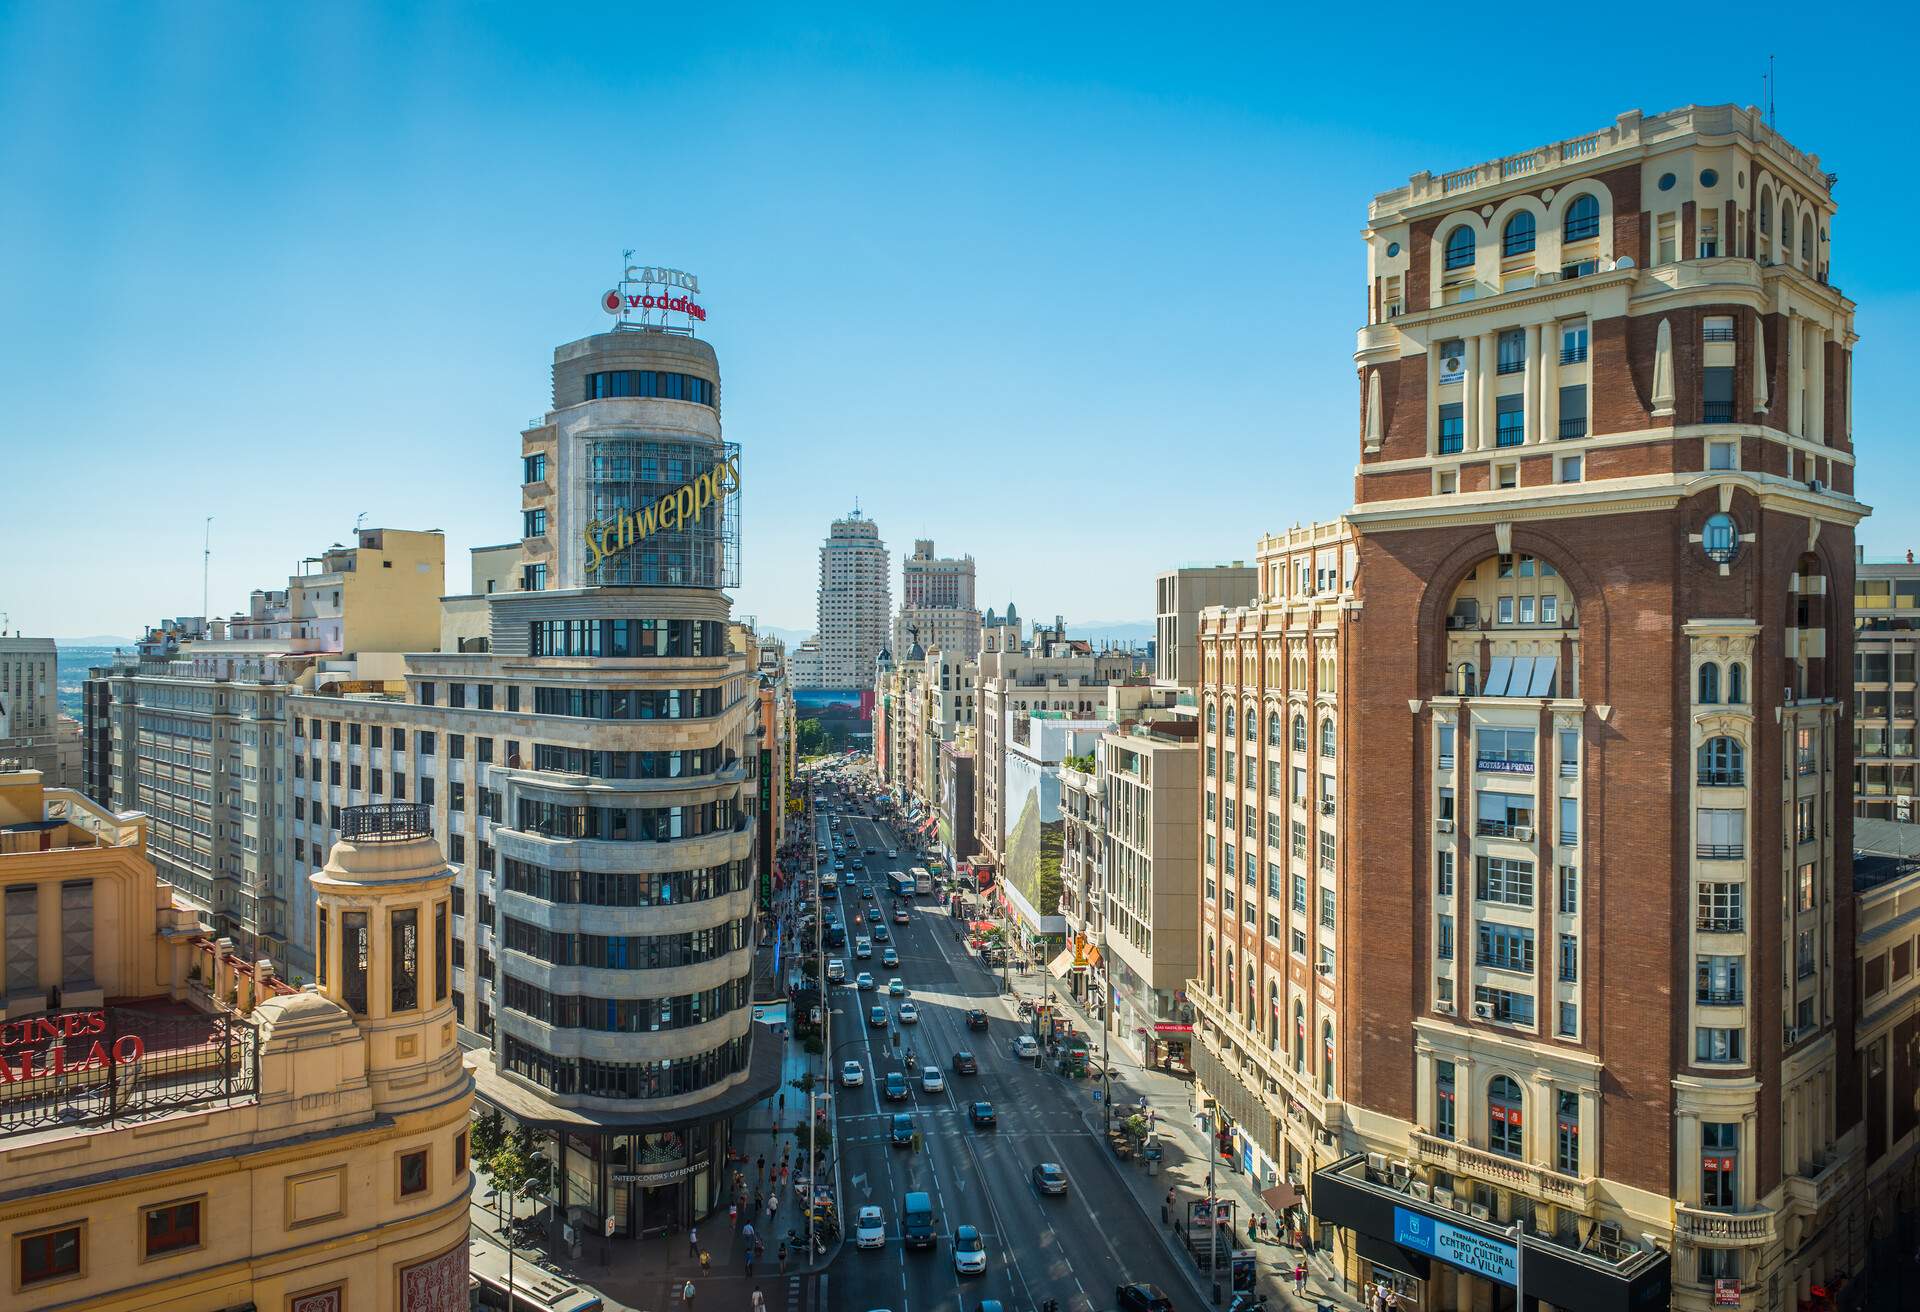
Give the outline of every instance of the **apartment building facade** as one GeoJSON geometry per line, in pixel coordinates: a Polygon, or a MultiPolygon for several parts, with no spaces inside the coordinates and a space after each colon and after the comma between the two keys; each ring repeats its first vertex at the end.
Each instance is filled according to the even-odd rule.
{"type": "Polygon", "coordinates": [[[525,534],[520,589],[488,592],[486,649],[412,653],[406,661],[403,698],[353,692],[296,696],[289,705],[294,870],[312,870],[343,807],[401,800],[424,807],[456,873],[451,947],[454,1005],[477,1045],[472,1054],[480,1100],[551,1139],[561,1223],[616,1238],[692,1224],[725,1202],[731,1115],[778,1083],[778,1044],[754,1041],[752,967],[762,883],[763,809],[780,804],[778,782],[763,775],[786,715],[758,637],[730,619],[740,459],[720,431],[718,358],[698,339],[632,327],[557,347],[550,411],[523,434],[518,460],[525,534]]]}
{"type": "Polygon", "coordinates": [[[1500,1307],[1524,1272],[1528,1295],[1561,1307],[1791,1308],[1828,1295],[1846,1267],[1863,1138],[1855,1027],[1852,736],[1843,724],[1853,663],[1855,482],[1850,399],[1853,306],[1830,281],[1832,177],[1748,108],[1692,105],[1440,176],[1422,174],[1373,200],[1367,230],[1370,319],[1357,335],[1361,459],[1349,522],[1357,561],[1337,654],[1335,915],[1320,1091],[1342,1157],[1314,1172],[1310,1208],[1352,1279],[1388,1280],[1431,1307],[1500,1307]]]}
{"type": "Polygon", "coordinates": [[[1916,710],[1916,652],[1920,650],[1920,568],[1909,556],[1905,561],[1876,562],[1856,557],[1853,713],[1854,763],[1853,804],[1856,816],[1907,823],[1920,818],[1915,812],[1917,747],[1915,737],[1920,718],[1916,710]]]}
{"type": "Polygon", "coordinates": [[[804,673],[819,682],[797,686],[842,690],[872,689],[879,653],[888,647],[891,612],[890,558],[876,524],[857,510],[834,522],[820,548],[817,600],[817,633],[820,655],[817,673],[809,667],[804,673]]]}
{"type": "Polygon", "coordinates": [[[1238,607],[1250,604],[1257,598],[1257,567],[1237,561],[1227,564],[1182,567],[1160,573],[1155,579],[1155,677],[1160,681],[1192,689],[1198,682],[1198,618],[1201,611],[1214,607],[1238,607]]]}
{"type": "Polygon", "coordinates": [[[62,752],[62,728],[57,699],[58,655],[55,640],[0,632],[0,759],[16,763],[19,767],[38,770],[60,785],[79,782],[66,778],[62,752]]]}
{"type": "Polygon", "coordinates": [[[975,564],[972,557],[937,557],[932,539],[920,539],[902,563],[902,603],[892,625],[891,650],[898,655],[916,644],[929,651],[939,649],[953,658],[971,660],[978,655],[983,620],[975,601],[975,564]]]}

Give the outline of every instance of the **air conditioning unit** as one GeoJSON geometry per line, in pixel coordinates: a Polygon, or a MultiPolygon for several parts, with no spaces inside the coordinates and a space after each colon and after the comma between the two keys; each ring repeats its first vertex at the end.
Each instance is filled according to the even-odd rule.
{"type": "Polygon", "coordinates": [[[1411,1196],[1417,1200],[1425,1201],[1429,1200],[1431,1191],[1429,1185],[1422,1181],[1415,1180],[1410,1183],[1409,1190],[1411,1196]]]}
{"type": "Polygon", "coordinates": [[[1486,1206],[1478,1204],[1473,1204],[1470,1208],[1470,1215],[1477,1220],[1485,1221],[1490,1219],[1490,1214],[1489,1210],[1486,1206]]]}
{"type": "Polygon", "coordinates": [[[1492,1008],[1490,1004],[1485,1002],[1476,1002],[1474,1005],[1474,1010],[1476,1017],[1483,1020],[1487,1020],[1492,1018],[1492,1008]]]}
{"type": "Polygon", "coordinates": [[[1331,977],[1335,971],[1331,963],[1321,962],[1315,965],[1316,973],[1323,977],[1331,977]]]}
{"type": "Polygon", "coordinates": [[[1410,1164],[1402,1160],[1395,1160],[1390,1163],[1390,1173],[1397,1178],[1406,1178],[1411,1176],[1412,1172],[1410,1164]]]}
{"type": "Polygon", "coordinates": [[[1447,819],[1442,819],[1437,822],[1436,828],[1438,832],[1442,834],[1450,834],[1454,832],[1454,821],[1447,819]]]}
{"type": "Polygon", "coordinates": [[[1436,1187],[1432,1191],[1432,1200],[1438,1204],[1444,1206],[1451,1207],[1454,1202],[1454,1194],[1451,1188],[1436,1187]]]}
{"type": "Polygon", "coordinates": [[[1533,829],[1529,826],[1514,826],[1512,832],[1512,836],[1516,841],[1525,842],[1532,842],[1534,835],[1533,829]]]}
{"type": "Polygon", "coordinates": [[[1382,1153],[1367,1153],[1367,1167],[1370,1172],[1383,1175],[1387,1173],[1387,1160],[1382,1153]]]}
{"type": "Polygon", "coordinates": [[[1434,1008],[1435,1012],[1439,1014],[1451,1015],[1455,1014],[1455,1004],[1451,1001],[1442,1000],[1435,1003],[1434,1008]]]}
{"type": "Polygon", "coordinates": [[[1816,478],[1809,481],[1808,487],[1811,492],[1818,494],[1824,492],[1825,488],[1823,481],[1816,478]]]}
{"type": "Polygon", "coordinates": [[[1796,1026],[1790,1025],[1785,1027],[1784,1038],[1784,1043],[1788,1045],[1794,1044],[1800,1037],[1800,1029],[1796,1026]]]}

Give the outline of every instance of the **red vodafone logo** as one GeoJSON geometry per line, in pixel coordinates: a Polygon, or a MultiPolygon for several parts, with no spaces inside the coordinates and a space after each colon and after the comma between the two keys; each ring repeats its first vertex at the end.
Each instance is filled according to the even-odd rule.
{"type": "Polygon", "coordinates": [[[623,308],[623,299],[620,292],[616,290],[609,290],[602,296],[602,305],[604,310],[611,314],[619,314],[623,308]]]}

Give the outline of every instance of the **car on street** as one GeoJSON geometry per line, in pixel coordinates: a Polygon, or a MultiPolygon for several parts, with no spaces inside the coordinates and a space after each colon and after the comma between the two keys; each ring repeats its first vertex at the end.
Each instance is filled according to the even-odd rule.
{"type": "Polygon", "coordinates": [[[870,1027],[883,1028],[888,1025],[888,1016],[886,1007],[882,1005],[875,1005],[870,1009],[869,1018],[870,1027]]]}
{"type": "Polygon", "coordinates": [[[916,1024],[920,1018],[916,1004],[910,1001],[902,1002],[898,1010],[899,1021],[904,1024],[916,1024]]]}
{"type": "Polygon", "coordinates": [[[877,855],[880,849],[874,845],[867,845],[864,849],[865,853],[871,855],[877,855]]]}
{"type": "Polygon", "coordinates": [[[842,1064],[841,1083],[846,1087],[862,1086],[865,1081],[865,1075],[864,1068],[858,1060],[848,1060],[842,1064]]]}
{"type": "Polygon", "coordinates": [[[1023,1034],[1015,1037],[1013,1044],[1013,1051],[1015,1056],[1024,1059],[1032,1059],[1039,1051],[1038,1042],[1030,1035],[1023,1034]]]}
{"type": "Polygon", "coordinates": [[[1136,1282],[1116,1287],[1115,1304],[1119,1312],[1173,1312],[1174,1305],[1169,1297],[1158,1286],[1148,1282],[1136,1282]]]}
{"type": "Polygon", "coordinates": [[[897,951],[890,946],[882,952],[880,960],[882,966],[890,968],[899,966],[899,957],[897,951]]]}
{"type": "Polygon", "coordinates": [[[854,956],[859,959],[866,959],[871,958],[873,951],[871,940],[865,937],[855,939],[854,950],[854,956]]]}
{"type": "Polygon", "coordinates": [[[905,995],[906,991],[903,981],[896,976],[889,979],[887,989],[888,995],[897,997],[905,995]]]}
{"type": "Polygon", "coordinates": [[[893,1116],[890,1129],[890,1142],[895,1146],[910,1146],[913,1140],[914,1130],[913,1117],[907,1113],[898,1113],[893,1116]]]}
{"type": "Polygon", "coordinates": [[[855,979],[856,988],[861,991],[875,989],[875,977],[870,972],[861,972],[855,979]]]}
{"type": "Polygon", "coordinates": [[[885,1096],[890,1100],[904,1100],[910,1095],[906,1079],[903,1073],[899,1071],[889,1071],[885,1078],[885,1096]]]}
{"type": "Polygon", "coordinates": [[[910,923],[910,913],[904,908],[899,908],[894,911],[893,919],[896,924],[906,924],[910,923]]]}
{"type": "Polygon", "coordinates": [[[984,1274],[987,1268],[987,1256],[980,1233],[976,1226],[964,1224],[956,1228],[954,1235],[954,1264],[957,1274],[972,1275],[984,1274]]]}
{"type": "Polygon", "coordinates": [[[874,924],[871,929],[872,942],[887,943],[890,939],[890,934],[885,924],[874,924]]]}
{"type": "Polygon", "coordinates": [[[863,886],[861,892],[863,900],[872,901],[875,899],[875,892],[871,886],[863,886]]]}
{"type": "Polygon", "coordinates": [[[973,1075],[978,1073],[977,1060],[971,1051],[962,1050],[955,1053],[952,1060],[953,1071],[957,1075],[973,1075]]]}
{"type": "Polygon", "coordinates": [[[885,1243],[885,1226],[882,1211],[878,1206],[866,1205],[860,1208],[857,1215],[855,1232],[856,1246],[861,1249],[882,1248],[885,1243]]]}
{"type": "Polygon", "coordinates": [[[988,1017],[984,1010],[977,1008],[971,1008],[966,1011],[965,1016],[967,1028],[971,1030],[983,1031],[989,1028],[988,1017]]]}
{"type": "Polygon", "coordinates": [[[923,1092],[936,1093],[944,1091],[945,1085],[945,1079],[939,1067],[929,1064],[921,1068],[921,1083],[923,1092]]]}
{"type": "Polygon", "coordinates": [[[1049,1162],[1040,1162],[1032,1168],[1031,1177],[1036,1189],[1043,1194],[1056,1195],[1064,1195],[1068,1189],[1067,1177],[1063,1167],[1059,1163],[1049,1162]]]}
{"type": "Polygon", "coordinates": [[[987,1127],[995,1124],[995,1112],[992,1102],[985,1100],[977,1100],[970,1105],[969,1114],[972,1123],[977,1127],[987,1127]]]}
{"type": "Polygon", "coordinates": [[[898,854],[896,849],[888,849],[885,854],[888,859],[897,859],[898,854]]]}

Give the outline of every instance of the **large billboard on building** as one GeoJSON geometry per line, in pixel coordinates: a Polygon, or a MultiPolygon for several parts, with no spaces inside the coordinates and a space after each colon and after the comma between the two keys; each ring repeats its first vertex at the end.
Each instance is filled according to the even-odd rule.
{"type": "Polygon", "coordinates": [[[795,714],[798,719],[816,721],[834,750],[843,750],[855,746],[865,746],[871,741],[874,706],[873,690],[797,689],[793,693],[795,714]]]}
{"type": "Polygon", "coordinates": [[[1007,817],[1002,880],[1025,901],[1027,908],[1042,918],[1057,917],[1061,890],[1060,868],[1063,845],[1063,825],[1060,808],[1060,782],[1056,771],[1017,753],[1009,755],[1006,762],[1006,789],[1002,813],[1007,817]]]}

